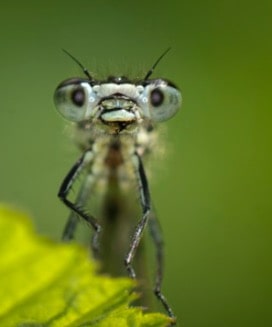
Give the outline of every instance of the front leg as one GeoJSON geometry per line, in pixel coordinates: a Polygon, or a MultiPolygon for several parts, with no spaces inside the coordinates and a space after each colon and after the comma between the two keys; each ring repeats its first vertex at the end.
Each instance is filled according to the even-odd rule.
{"type": "Polygon", "coordinates": [[[138,185],[140,193],[141,204],[143,213],[141,218],[137,225],[131,242],[129,251],[125,259],[125,265],[130,277],[134,279],[136,278],[135,272],[132,266],[132,262],[135,255],[143,234],[146,225],[148,221],[151,205],[149,189],[147,180],[143,165],[140,157],[136,152],[133,158],[133,161],[137,175],[138,185]]]}
{"type": "Polygon", "coordinates": [[[151,235],[156,246],[157,250],[157,272],[156,283],[154,291],[155,294],[166,310],[168,314],[172,319],[171,326],[176,324],[176,318],[164,295],[162,294],[161,289],[162,278],[163,258],[163,250],[162,246],[163,244],[158,222],[156,220],[155,216],[151,216],[150,220],[151,202],[149,189],[147,180],[143,165],[140,156],[136,153],[134,157],[134,163],[136,170],[137,174],[140,193],[141,203],[143,214],[141,220],[139,221],[134,234],[132,240],[129,251],[125,259],[125,265],[130,277],[134,279],[136,278],[135,272],[132,266],[132,262],[135,255],[143,234],[145,227],[149,221],[151,235]]]}
{"type": "MultiPolygon", "coordinates": [[[[92,174],[93,173],[89,173],[84,180],[81,186],[75,201],[75,205],[79,208],[84,208],[90,199],[94,184],[95,180],[95,179],[92,174]]],[[[79,220],[78,214],[77,214],[73,211],[71,211],[66,224],[63,232],[62,239],[65,241],[70,241],[74,236],[75,231],[77,227],[79,220]]]]}
{"type": "Polygon", "coordinates": [[[156,248],[156,257],[157,265],[156,278],[154,292],[155,295],[164,307],[170,317],[174,319],[172,324],[175,324],[176,317],[166,298],[162,292],[161,289],[163,274],[163,266],[164,256],[163,245],[164,245],[163,241],[162,234],[159,223],[155,214],[154,210],[150,216],[149,223],[149,225],[150,233],[156,248]]]}
{"type": "Polygon", "coordinates": [[[64,179],[62,183],[59,191],[58,196],[67,207],[71,209],[74,213],[78,215],[82,218],[94,229],[93,244],[93,249],[94,253],[98,253],[98,238],[101,231],[101,227],[97,220],[92,216],[85,212],[80,203],[75,203],[69,200],[68,197],[70,191],[74,183],[83,169],[90,165],[93,159],[93,154],[91,150],[87,150],[83,155],[74,165],[64,179]]]}

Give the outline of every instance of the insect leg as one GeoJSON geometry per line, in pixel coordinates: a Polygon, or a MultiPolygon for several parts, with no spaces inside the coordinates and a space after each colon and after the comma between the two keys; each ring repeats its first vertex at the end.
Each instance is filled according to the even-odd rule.
{"type": "MultiPolygon", "coordinates": [[[[74,238],[74,234],[78,223],[78,219],[77,215],[73,212],[71,210],[71,212],[66,223],[65,227],[63,231],[62,238],[63,241],[69,241],[73,239],[74,238]]],[[[77,201],[76,202],[77,204],[77,201]]]]}
{"type": "Polygon", "coordinates": [[[129,251],[125,258],[125,265],[130,277],[134,279],[136,278],[135,272],[132,266],[132,262],[140,242],[145,227],[148,221],[150,210],[151,205],[150,200],[150,196],[148,184],[146,176],[143,165],[141,159],[137,153],[135,153],[134,160],[135,170],[136,170],[140,193],[141,203],[143,213],[141,218],[137,225],[131,242],[129,251]]]}
{"type": "Polygon", "coordinates": [[[175,316],[164,295],[162,294],[161,289],[162,282],[163,276],[163,271],[164,253],[163,249],[164,245],[163,241],[162,234],[159,222],[156,217],[154,212],[153,211],[151,215],[150,213],[150,218],[148,222],[148,226],[149,228],[150,234],[154,242],[155,248],[156,246],[156,257],[157,265],[156,278],[155,283],[154,292],[159,301],[160,301],[170,317],[175,319],[175,316]]]}
{"type": "Polygon", "coordinates": [[[73,184],[79,175],[82,170],[92,162],[93,155],[92,151],[88,150],[83,155],[75,164],[68,173],[64,179],[59,190],[58,195],[62,202],[76,214],[82,218],[94,229],[93,244],[93,249],[95,253],[98,252],[98,236],[101,231],[101,227],[96,219],[92,216],[85,212],[82,208],[80,203],[75,203],[69,200],[68,197],[70,191],[73,184]]]}
{"type": "MultiPolygon", "coordinates": [[[[91,175],[89,174],[84,181],[77,196],[75,203],[76,207],[83,208],[89,199],[93,184],[93,179],[91,175]]],[[[63,240],[66,241],[73,239],[76,228],[79,221],[78,216],[74,211],[71,211],[64,229],[62,237],[63,240]]]]}

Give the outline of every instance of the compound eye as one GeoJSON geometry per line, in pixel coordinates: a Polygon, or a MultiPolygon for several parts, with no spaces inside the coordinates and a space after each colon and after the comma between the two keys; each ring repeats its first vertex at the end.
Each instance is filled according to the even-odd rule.
{"type": "Polygon", "coordinates": [[[65,119],[75,122],[79,122],[84,120],[88,106],[88,101],[91,91],[92,93],[92,88],[88,82],[88,81],[80,79],[70,79],[61,83],[57,88],[54,95],[54,100],[56,108],[65,119]]]}
{"type": "Polygon", "coordinates": [[[148,97],[149,116],[152,120],[158,122],[166,120],[170,118],[175,115],[181,105],[181,94],[179,90],[175,87],[170,85],[166,81],[162,80],[155,80],[146,86],[145,94],[146,93],[148,97]]]}

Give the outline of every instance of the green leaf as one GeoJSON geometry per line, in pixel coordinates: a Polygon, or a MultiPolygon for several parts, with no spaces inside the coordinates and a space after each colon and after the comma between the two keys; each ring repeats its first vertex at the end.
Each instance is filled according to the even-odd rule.
{"type": "Polygon", "coordinates": [[[159,313],[144,314],[140,308],[131,308],[128,304],[137,297],[132,291],[135,283],[127,278],[112,278],[96,274],[96,264],[90,260],[88,252],[78,245],[57,243],[48,240],[36,235],[33,231],[29,218],[25,215],[2,205],[0,209],[0,252],[1,256],[0,275],[0,326],[9,327],[43,327],[47,326],[54,327],[112,326],[116,327],[131,326],[167,326],[171,320],[167,317],[159,313]]]}

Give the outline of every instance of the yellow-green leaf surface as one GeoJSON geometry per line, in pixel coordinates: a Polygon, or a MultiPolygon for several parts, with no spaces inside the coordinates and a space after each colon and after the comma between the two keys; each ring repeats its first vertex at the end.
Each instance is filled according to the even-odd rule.
{"type": "Polygon", "coordinates": [[[140,308],[130,308],[129,303],[135,298],[135,294],[131,293],[135,283],[125,278],[111,278],[96,274],[96,266],[89,258],[88,252],[79,246],[56,243],[37,236],[33,231],[29,218],[25,215],[4,206],[0,206],[0,308],[0,326],[7,327],[13,326],[26,327],[50,326],[55,327],[112,326],[117,327],[134,326],[168,326],[170,319],[160,313],[144,314],[140,308]]]}

